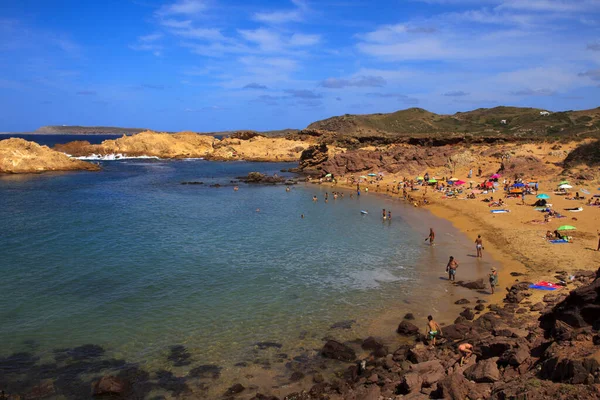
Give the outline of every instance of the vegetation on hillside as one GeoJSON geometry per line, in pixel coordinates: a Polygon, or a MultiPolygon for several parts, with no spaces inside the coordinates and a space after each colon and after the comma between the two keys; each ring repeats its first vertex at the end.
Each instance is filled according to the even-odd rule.
{"type": "Polygon", "coordinates": [[[535,138],[551,138],[600,137],[600,108],[580,111],[551,112],[547,114],[545,110],[532,108],[506,107],[502,106],[488,109],[480,109],[448,115],[436,114],[420,108],[412,108],[387,114],[345,115],[330,118],[310,124],[307,129],[326,130],[357,137],[386,136],[436,137],[442,134],[446,136],[462,136],[466,135],[483,136],[504,136],[508,138],[530,137],[535,138]]]}

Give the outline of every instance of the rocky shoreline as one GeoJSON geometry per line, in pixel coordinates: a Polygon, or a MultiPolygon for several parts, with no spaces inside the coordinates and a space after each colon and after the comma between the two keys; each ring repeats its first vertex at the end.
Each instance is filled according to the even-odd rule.
{"type": "MultiPolygon", "coordinates": [[[[600,397],[600,347],[600,336],[597,332],[600,322],[600,269],[596,271],[577,271],[573,283],[566,284],[577,288],[569,292],[548,293],[541,302],[533,304],[527,299],[531,296],[530,282],[516,282],[508,290],[502,305],[478,303],[474,310],[467,306],[453,324],[443,327],[442,343],[431,349],[408,314],[398,327],[398,334],[414,337],[415,343],[390,350],[372,336],[360,342],[342,343],[330,339],[321,350],[321,356],[346,362],[348,366],[338,372],[339,379],[323,383],[318,373],[314,375],[314,385],[308,390],[287,395],[284,400],[341,399],[349,400],[410,399],[497,399],[596,398],[600,397]],[[474,346],[474,355],[461,367],[457,345],[468,342],[474,346]],[[370,351],[369,358],[358,360],[356,354],[358,344],[361,349],[370,351]]],[[[276,400],[278,397],[256,394],[251,400],[276,400]]],[[[559,276],[564,277],[564,271],[557,271],[559,276]]]]}

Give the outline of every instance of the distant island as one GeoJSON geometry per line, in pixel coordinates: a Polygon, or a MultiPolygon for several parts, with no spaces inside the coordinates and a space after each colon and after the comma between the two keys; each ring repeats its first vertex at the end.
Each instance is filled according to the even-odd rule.
{"type": "Polygon", "coordinates": [[[119,135],[132,135],[149,129],[143,128],[129,128],[115,127],[93,126],[81,126],[56,125],[52,126],[43,126],[30,133],[37,134],[51,134],[55,135],[60,134],[85,135],[108,135],[112,134],[119,135]]]}

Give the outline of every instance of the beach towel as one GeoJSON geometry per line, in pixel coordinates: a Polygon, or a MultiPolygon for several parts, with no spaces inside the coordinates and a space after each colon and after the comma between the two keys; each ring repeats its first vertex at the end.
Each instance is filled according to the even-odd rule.
{"type": "Polygon", "coordinates": [[[585,189],[581,189],[581,193],[582,192],[585,194],[590,194],[590,192],[589,191],[585,189]]]}
{"type": "Polygon", "coordinates": [[[557,239],[553,240],[550,240],[550,243],[555,244],[566,243],[570,243],[567,240],[563,239],[557,239]]]}
{"type": "Polygon", "coordinates": [[[497,214],[502,213],[507,213],[511,211],[509,210],[502,209],[500,210],[491,210],[491,213],[497,214]]]}
{"type": "Polygon", "coordinates": [[[529,286],[529,288],[541,290],[559,290],[564,287],[563,286],[557,285],[549,282],[543,281],[541,281],[536,283],[529,286]]]}

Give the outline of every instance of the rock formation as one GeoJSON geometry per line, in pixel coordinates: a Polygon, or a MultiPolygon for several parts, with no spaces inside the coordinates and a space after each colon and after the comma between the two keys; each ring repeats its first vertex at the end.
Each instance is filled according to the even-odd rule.
{"type": "Polygon", "coordinates": [[[18,138],[13,138],[0,141],[0,173],[36,173],[48,171],[70,171],[81,170],[96,171],[101,168],[97,165],[82,161],[73,159],[62,153],[41,145],[18,138]]]}

